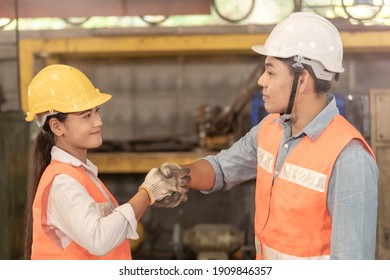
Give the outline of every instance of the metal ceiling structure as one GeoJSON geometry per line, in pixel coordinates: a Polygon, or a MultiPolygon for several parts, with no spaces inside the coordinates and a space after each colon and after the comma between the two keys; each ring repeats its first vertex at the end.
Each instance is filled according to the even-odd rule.
{"type": "Polygon", "coordinates": [[[0,18],[15,18],[15,1],[17,1],[19,9],[19,18],[59,17],[61,18],[78,17],[107,16],[132,16],[155,15],[173,15],[196,14],[210,14],[212,2],[212,0],[199,0],[195,1],[181,0],[145,0],[141,1],[137,0],[85,0],[81,1],[77,0],[57,1],[50,0],[0,0],[0,18]]]}

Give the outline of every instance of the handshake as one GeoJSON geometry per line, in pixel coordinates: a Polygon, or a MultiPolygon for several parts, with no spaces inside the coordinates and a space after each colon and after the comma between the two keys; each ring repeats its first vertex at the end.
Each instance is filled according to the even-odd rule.
{"type": "Polygon", "coordinates": [[[174,163],[164,163],[158,168],[154,168],[150,170],[140,188],[145,190],[148,194],[151,203],[150,204],[156,207],[172,208],[177,206],[183,201],[187,201],[187,194],[189,189],[185,187],[190,181],[190,169],[181,167],[174,163]]]}

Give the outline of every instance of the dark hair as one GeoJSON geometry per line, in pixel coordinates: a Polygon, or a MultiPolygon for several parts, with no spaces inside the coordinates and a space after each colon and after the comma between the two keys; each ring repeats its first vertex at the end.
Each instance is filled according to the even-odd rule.
{"type": "MultiPolygon", "coordinates": [[[[329,91],[331,87],[331,81],[323,80],[316,77],[314,72],[311,66],[306,64],[303,64],[304,68],[305,69],[309,72],[310,76],[314,79],[314,87],[315,93],[322,94],[320,93],[325,93],[329,91]]],[[[276,58],[280,60],[288,66],[292,75],[294,74],[294,70],[293,70],[292,66],[295,62],[292,56],[289,58],[276,58]]],[[[336,75],[336,80],[338,79],[338,75],[336,75]]]]}
{"type": "Polygon", "coordinates": [[[67,114],[63,113],[59,113],[54,115],[48,116],[41,130],[38,134],[34,141],[31,152],[30,158],[27,195],[25,225],[25,244],[24,259],[31,259],[32,232],[32,206],[40,179],[44,171],[51,161],[51,150],[54,144],[54,135],[49,126],[49,119],[55,118],[61,122],[65,121],[67,114]]]}

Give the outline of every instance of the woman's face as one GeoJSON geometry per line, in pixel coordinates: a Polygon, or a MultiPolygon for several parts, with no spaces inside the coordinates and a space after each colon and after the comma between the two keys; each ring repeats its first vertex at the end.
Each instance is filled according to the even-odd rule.
{"type": "Polygon", "coordinates": [[[59,144],[61,148],[65,150],[74,155],[89,149],[97,148],[102,144],[101,129],[103,123],[99,114],[99,108],[98,107],[85,111],[73,113],[68,113],[65,121],[61,125],[62,135],[57,138],[56,145],[59,144]]]}

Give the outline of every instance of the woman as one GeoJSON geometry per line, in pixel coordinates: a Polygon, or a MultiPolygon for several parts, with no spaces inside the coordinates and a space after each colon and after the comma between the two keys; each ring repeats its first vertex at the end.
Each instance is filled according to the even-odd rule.
{"type": "Polygon", "coordinates": [[[155,168],[150,171],[136,194],[126,203],[119,206],[116,200],[97,176],[97,167],[87,159],[87,151],[102,144],[101,132],[102,122],[99,113],[99,106],[108,101],[112,96],[99,92],[85,75],[75,68],[64,65],[52,65],[45,68],[36,75],[29,86],[27,121],[36,121],[41,130],[34,141],[28,192],[26,246],[25,258],[38,259],[131,259],[131,252],[128,238],[137,239],[138,235],[136,231],[137,222],[150,204],[163,202],[165,196],[169,199],[177,199],[178,203],[170,203],[173,207],[186,197],[187,190],[181,187],[189,182],[188,171],[184,169],[178,169],[177,165],[169,164],[160,169],[155,168]],[[172,182],[175,187],[169,187],[172,182]]]}

